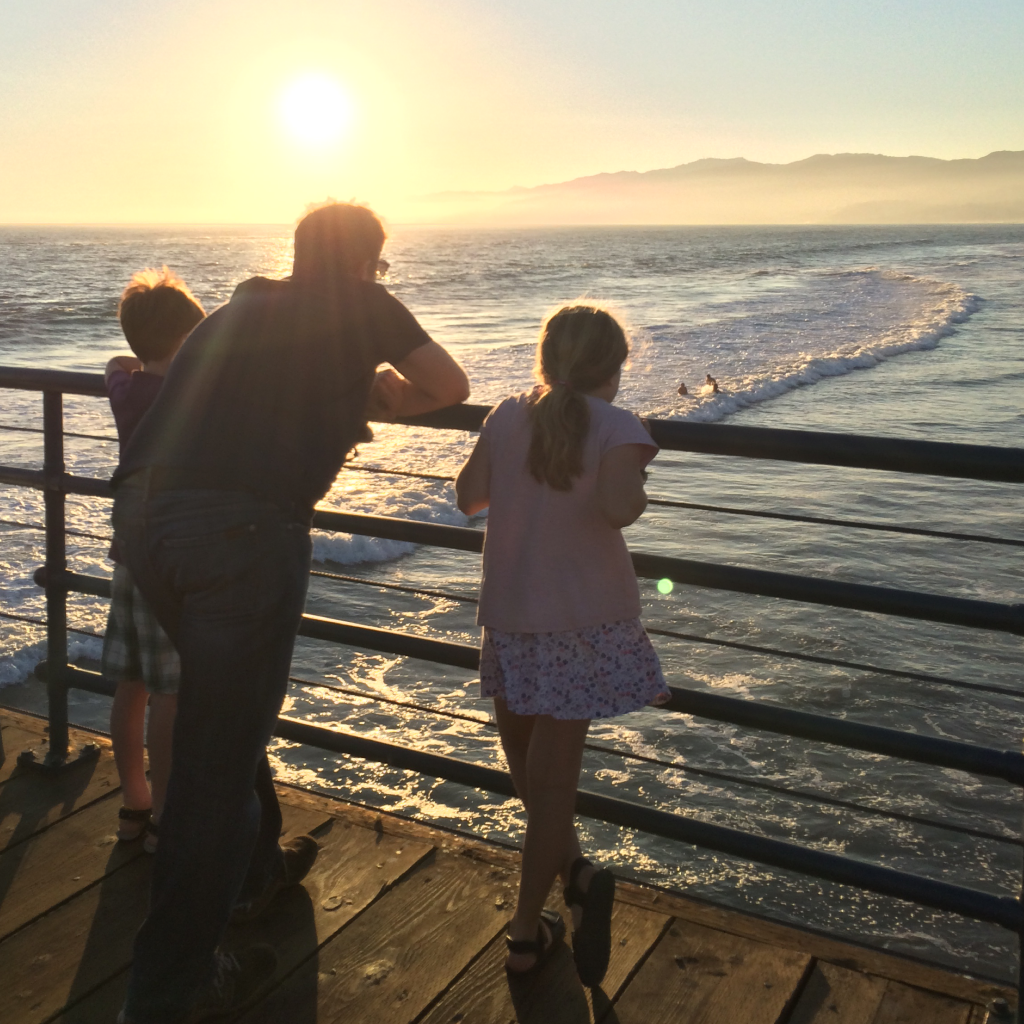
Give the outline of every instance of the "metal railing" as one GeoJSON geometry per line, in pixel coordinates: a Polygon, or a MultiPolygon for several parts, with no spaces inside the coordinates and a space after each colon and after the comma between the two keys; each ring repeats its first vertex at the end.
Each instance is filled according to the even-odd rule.
{"type": "MultiPolygon", "coordinates": [[[[108,694],[112,691],[99,674],[68,665],[67,593],[74,592],[109,598],[109,580],[68,571],[65,549],[65,495],[110,496],[109,482],[65,473],[62,394],[105,396],[102,376],[42,370],[0,368],[0,387],[43,392],[43,470],[0,467],[0,483],[41,489],[45,497],[46,564],[35,576],[46,592],[47,679],[50,725],[49,763],[60,765],[68,756],[68,688],[108,694]]],[[[1024,908],[1021,897],[1002,896],[734,829],[582,790],[577,803],[580,814],[742,858],[1000,925],[1018,935],[1024,949],[1024,908]]],[[[1023,449],[885,439],[850,435],[651,420],[650,429],[661,449],[1024,484],[1023,449]]],[[[972,600],[633,552],[633,564],[639,577],[743,593],[1024,635],[1024,605],[972,600]]],[[[673,686],[664,710],[966,772],[1024,787],[1024,754],[801,712],[774,705],[673,686]]],[[[510,776],[498,770],[281,716],[276,736],[513,797],[510,776]]],[[[476,647],[308,614],[302,618],[299,635],[476,671],[479,657],[476,647]]],[[[483,536],[478,530],[385,517],[317,510],[314,528],[474,552],[481,551],[483,536]]],[[[488,409],[467,404],[405,421],[413,425],[460,430],[477,430],[488,409]]],[[[878,671],[946,684],[987,689],[975,684],[883,668],[878,671]]],[[[853,663],[786,652],[770,652],[838,665],[853,663]]],[[[949,534],[960,539],[1004,543],[1007,539],[949,534]]],[[[831,520],[832,524],[871,529],[879,525],[831,520]]],[[[984,833],[922,820],[972,836],[984,833]]],[[[727,644],[757,653],[771,650],[740,644],[727,644]]],[[[699,642],[717,641],[658,631],[699,642]]],[[[1024,984],[1023,956],[1018,982],[1024,984]]],[[[1000,686],[990,691],[1017,694],[1000,686]]]]}

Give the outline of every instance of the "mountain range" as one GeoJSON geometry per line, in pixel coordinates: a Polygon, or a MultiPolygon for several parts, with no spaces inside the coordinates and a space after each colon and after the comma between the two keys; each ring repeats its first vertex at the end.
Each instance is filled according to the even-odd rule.
{"type": "Polygon", "coordinates": [[[704,159],[665,169],[603,173],[559,183],[497,192],[449,192],[423,197],[414,205],[410,221],[485,226],[567,225],[800,224],[961,223],[1024,222],[1024,151],[999,151],[977,159],[943,159],[859,154],[818,155],[788,164],[761,163],[743,159],[704,159]]]}

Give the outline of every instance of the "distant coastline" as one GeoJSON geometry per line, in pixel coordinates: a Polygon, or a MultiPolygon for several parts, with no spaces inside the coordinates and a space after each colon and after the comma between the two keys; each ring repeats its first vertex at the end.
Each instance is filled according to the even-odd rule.
{"type": "Polygon", "coordinates": [[[894,157],[872,154],[817,155],[788,164],[759,163],[743,159],[704,159],[666,169],[604,173],[564,182],[495,192],[449,192],[420,197],[401,220],[413,223],[495,227],[577,225],[811,225],[1024,223],[1024,151],[1000,151],[978,159],[945,160],[923,157],[894,157]]]}

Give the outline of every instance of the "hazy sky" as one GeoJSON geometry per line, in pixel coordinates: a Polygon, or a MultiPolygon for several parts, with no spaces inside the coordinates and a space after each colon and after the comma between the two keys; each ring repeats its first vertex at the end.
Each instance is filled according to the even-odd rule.
{"type": "Polygon", "coordinates": [[[366,200],[395,221],[409,197],[444,190],[489,190],[551,182],[603,171],[664,167],[714,155],[784,163],[824,151],[976,158],[998,148],[1024,150],[1024,2],[1017,0],[583,0],[387,0],[166,0],[0,0],[0,222],[291,222],[307,202],[328,196],[366,200]],[[314,143],[300,137],[294,103],[284,122],[280,97],[295,80],[312,72],[333,79],[350,98],[351,120],[333,141],[314,143]]]}

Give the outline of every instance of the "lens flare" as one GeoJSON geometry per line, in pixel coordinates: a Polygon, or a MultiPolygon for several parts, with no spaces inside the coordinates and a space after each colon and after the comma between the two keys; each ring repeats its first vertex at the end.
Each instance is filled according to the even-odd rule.
{"type": "Polygon", "coordinates": [[[281,120],[288,131],[297,141],[309,146],[323,146],[336,142],[346,131],[352,121],[353,109],[351,98],[338,81],[329,75],[318,73],[309,73],[294,80],[286,86],[279,98],[278,109],[281,120]]]}
{"type": "Polygon", "coordinates": [[[667,595],[673,591],[673,582],[668,578],[663,578],[657,581],[657,589],[660,594],[667,595]]]}

